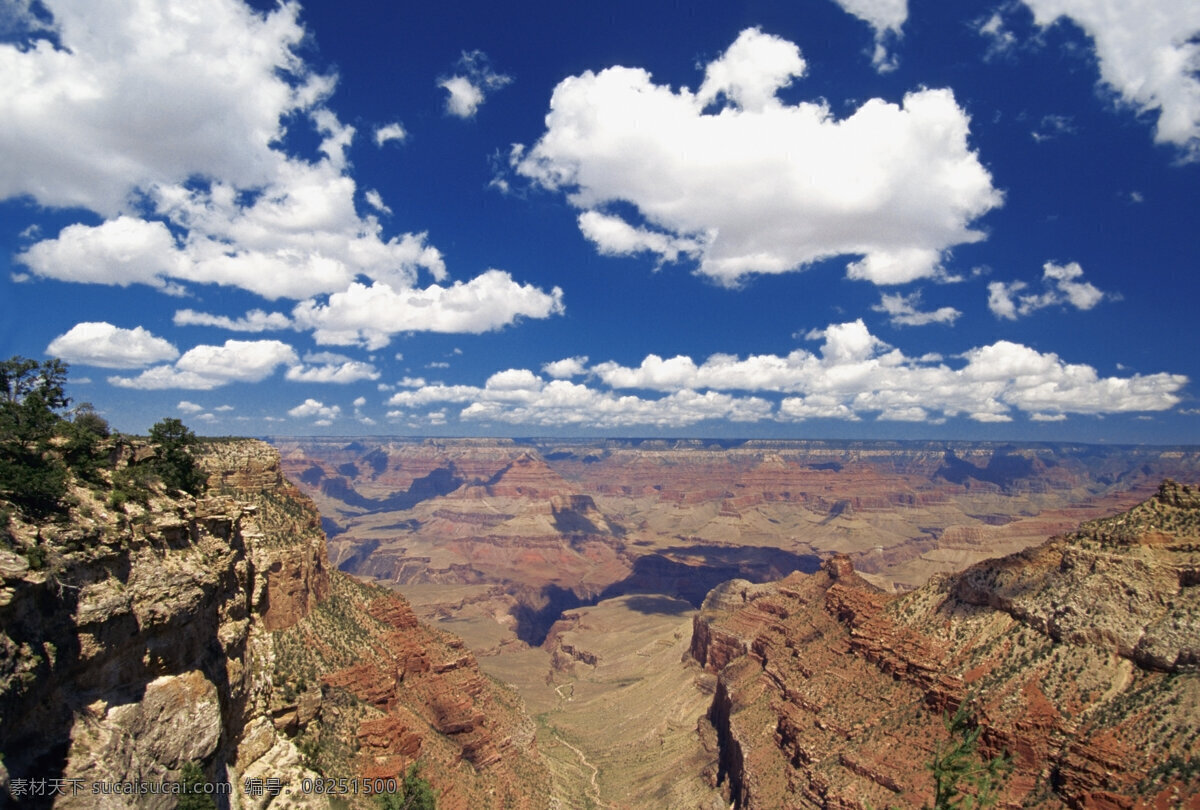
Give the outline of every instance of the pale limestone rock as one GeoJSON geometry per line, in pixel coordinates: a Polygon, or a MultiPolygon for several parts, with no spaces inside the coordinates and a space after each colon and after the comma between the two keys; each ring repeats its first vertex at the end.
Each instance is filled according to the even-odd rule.
{"type": "MultiPolygon", "coordinates": [[[[307,793],[302,789],[305,779],[319,779],[319,775],[305,767],[300,754],[292,743],[281,737],[276,736],[273,744],[244,768],[239,775],[241,782],[233,793],[238,794],[238,806],[244,810],[263,810],[269,806],[272,810],[289,810],[293,808],[309,808],[313,810],[324,810],[331,807],[327,796],[314,793],[307,793]],[[266,792],[261,796],[250,795],[242,790],[246,780],[278,779],[282,789],[277,796],[266,792]]],[[[266,740],[266,733],[259,731],[257,735],[260,743],[266,740]]]]}
{"type": "Polygon", "coordinates": [[[128,807],[169,808],[174,806],[174,797],[158,795],[91,794],[92,785],[145,781],[155,783],[174,780],[183,764],[205,760],[216,750],[221,734],[221,707],[217,687],[198,670],[174,676],[163,676],[147,684],[140,701],[108,706],[105,700],[96,700],[78,717],[73,730],[65,778],[81,780],[85,792],[59,800],[62,807],[124,808],[128,807]]]}

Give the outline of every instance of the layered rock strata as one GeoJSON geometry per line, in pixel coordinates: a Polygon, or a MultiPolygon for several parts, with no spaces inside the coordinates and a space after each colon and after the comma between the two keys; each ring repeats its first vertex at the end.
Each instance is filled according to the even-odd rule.
{"type": "Polygon", "coordinates": [[[331,530],[331,559],[344,570],[401,585],[426,583],[493,584],[564,587],[587,599],[630,576],[639,557],[669,547],[734,546],[799,554],[850,554],[858,571],[905,589],[924,583],[932,573],[958,571],[979,560],[1019,550],[1094,517],[1131,506],[1150,494],[1164,476],[1194,478],[1200,471],[1197,448],[1104,448],[1048,444],[1016,446],[980,443],[764,441],[720,442],[500,440],[409,440],[374,438],[357,441],[311,439],[279,441],[286,471],[318,502],[331,530]]]}
{"type": "MultiPolygon", "coordinates": [[[[178,783],[187,768],[198,766],[205,781],[230,786],[219,807],[330,807],[330,795],[302,788],[324,777],[396,777],[418,759],[449,807],[480,807],[497,797],[515,807],[539,807],[548,802],[546,771],[529,745],[532,735],[515,697],[484,678],[459,642],[422,628],[401,598],[360,585],[328,568],[324,535],[314,505],[282,476],[277,451],[257,441],[206,444],[201,461],[209,476],[208,492],[197,499],[152,489],[139,501],[117,502],[105,486],[75,487],[66,519],[34,525],[10,512],[0,562],[0,799],[36,807],[174,807],[177,796],[128,789],[178,783]]],[[[114,451],[118,467],[138,463],[143,454],[114,451]]],[[[348,796],[351,806],[372,806],[367,796],[348,796]]]]}
{"type": "Polygon", "coordinates": [[[737,807],[915,807],[931,803],[934,791],[928,765],[952,741],[942,719],[965,703],[972,723],[981,726],[979,761],[1007,754],[1013,769],[1002,789],[1002,804],[1110,808],[1200,806],[1200,678],[1197,653],[1200,624],[1200,492],[1167,481],[1153,499],[1117,517],[1096,521],[1026,552],[978,564],[959,575],[939,578],[903,597],[882,593],[857,575],[846,557],[835,557],[813,576],[796,574],[768,586],[733,581],[712,593],[696,620],[691,654],[719,678],[709,716],[722,750],[718,778],[737,807]]]}

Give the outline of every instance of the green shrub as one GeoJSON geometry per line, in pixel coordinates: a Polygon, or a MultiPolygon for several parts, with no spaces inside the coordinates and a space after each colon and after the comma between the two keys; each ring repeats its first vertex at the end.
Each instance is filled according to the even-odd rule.
{"type": "Polygon", "coordinates": [[[84,403],[74,408],[72,421],[63,420],[58,427],[58,434],[61,438],[59,446],[65,463],[78,477],[95,485],[101,482],[99,472],[107,463],[107,451],[102,442],[110,436],[110,431],[107,421],[98,415],[89,403],[84,403]]]}
{"type": "Polygon", "coordinates": [[[196,435],[177,418],[165,418],[150,428],[150,440],[156,447],[157,455],[152,468],[168,490],[178,490],[193,494],[197,494],[203,490],[206,480],[191,453],[191,449],[197,442],[196,435]]]}
{"type": "Polygon", "coordinates": [[[112,488],[108,499],[110,507],[114,509],[122,509],[127,502],[132,501],[143,505],[147,505],[150,495],[149,480],[153,473],[149,467],[129,465],[119,470],[112,477],[112,488]]]}
{"type": "Polygon", "coordinates": [[[61,510],[61,501],[67,491],[67,471],[59,459],[37,452],[28,452],[11,448],[8,452],[0,451],[0,492],[29,515],[38,518],[44,517],[61,510]]]}
{"type": "Polygon", "coordinates": [[[310,734],[300,739],[296,744],[297,748],[300,753],[305,766],[320,773],[319,767],[320,743],[315,735],[310,734]]]}
{"type": "Polygon", "coordinates": [[[122,489],[113,489],[110,493],[107,502],[108,507],[113,510],[123,510],[125,505],[129,499],[129,494],[122,489]]]}
{"type": "Polygon", "coordinates": [[[390,794],[380,794],[379,799],[380,810],[436,810],[436,794],[428,780],[420,775],[420,766],[414,762],[409,768],[402,781],[401,789],[398,793],[390,794]]]}
{"type": "Polygon", "coordinates": [[[64,394],[67,365],[56,359],[40,362],[15,356],[0,363],[0,493],[31,515],[39,518],[60,510],[60,502],[67,490],[67,471],[63,462],[52,449],[51,442],[64,418],[59,414],[71,401],[64,394]]]}
{"type": "Polygon", "coordinates": [[[25,550],[24,555],[31,570],[35,571],[40,570],[45,566],[46,558],[46,550],[41,546],[35,545],[25,550]]]}
{"type": "Polygon", "coordinates": [[[999,800],[999,792],[1012,768],[1008,755],[984,760],[977,752],[979,738],[983,727],[974,722],[967,709],[968,701],[964,699],[953,716],[943,716],[943,723],[951,738],[948,742],[939,744],[932,760],[926,767],[933,773],[935,790],[934,810],[949,810],[954,807],[969,810],[993,806],[999,800]]]}
{"type": "Polygon", "coordinates": [[[203,793],[190,791],[196,790],[206,783],[205,775],[200,764],[195,762],[189,762],[182,765],[179,782],[187,787],[181,795],[176,810],[216,810],[216,804],[214,798],[210,795],[203,793]]]}

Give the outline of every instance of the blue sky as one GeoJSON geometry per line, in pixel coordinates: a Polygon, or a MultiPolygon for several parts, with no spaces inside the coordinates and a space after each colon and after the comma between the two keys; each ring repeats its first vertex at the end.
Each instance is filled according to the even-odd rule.
{"type": "Polygon", "coordinates": [[[250,3],[233,0],[0,0],[0,352],[68,360],[74,400],[91,402],[119,429],[138,433],[163,416],[178,416],[201,433],[934,438],[1200,443],[1196,313],[1200,184],[1200,7],[1192,0],[1018,0],[948,3],[860,0],[724,3],[492,4],[250,3]]]}

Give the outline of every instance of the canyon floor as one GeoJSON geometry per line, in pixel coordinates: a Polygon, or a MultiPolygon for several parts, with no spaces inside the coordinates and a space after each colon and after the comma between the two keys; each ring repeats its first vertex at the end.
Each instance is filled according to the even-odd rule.
{"type": "MultiPolygon", "coordinates": [[[[687,657],[695,611],[686,601],[663,596],[627,595],[565,612],[551,639],[540,647],[512,643],[501,652],[478,658],[483,671],[517,688],[537,723],[539,748],[548,758],[564,807],[725,807],[719,794],[704,777],[706,767],[715,772],[715,738],[707,749],[698,744],[697,723],[710,704],[715,679],[687,657]]],[[[438,626],[460,635],[475,649],[494,649],[486,622],[467,617],[443,619],[438,626]]],[[[431,604],[416,601],[429,593],[429,585],[401,589],[419,612],[427,612],[431,604]]]]}
{"type": "Polygon", "coordinates": [[[931,577],[1035,545],[1082,522],[1122,511],[1152,494],[1163,478],[1200,481],[1200,451],[1195,448],[1117,448],[1074,445],[1002,445],[932,442],[676,442],[646,441],[380,440],[276,439],[286,474],[317,502],[324,520],[333,565],[401,591],[421,618],[464,639],[486,673],[517,688],[537,726],[537,739],[553,770],[559,807],[723,807],[728,801],[717,789],[717,742],[705,718],[717,680],[688,654],[694,617],[710,590],[733,578],[758,583],[816,571],[834,555],[844,555],[867,581],[888,591],[910,591],[931,577]]]}

